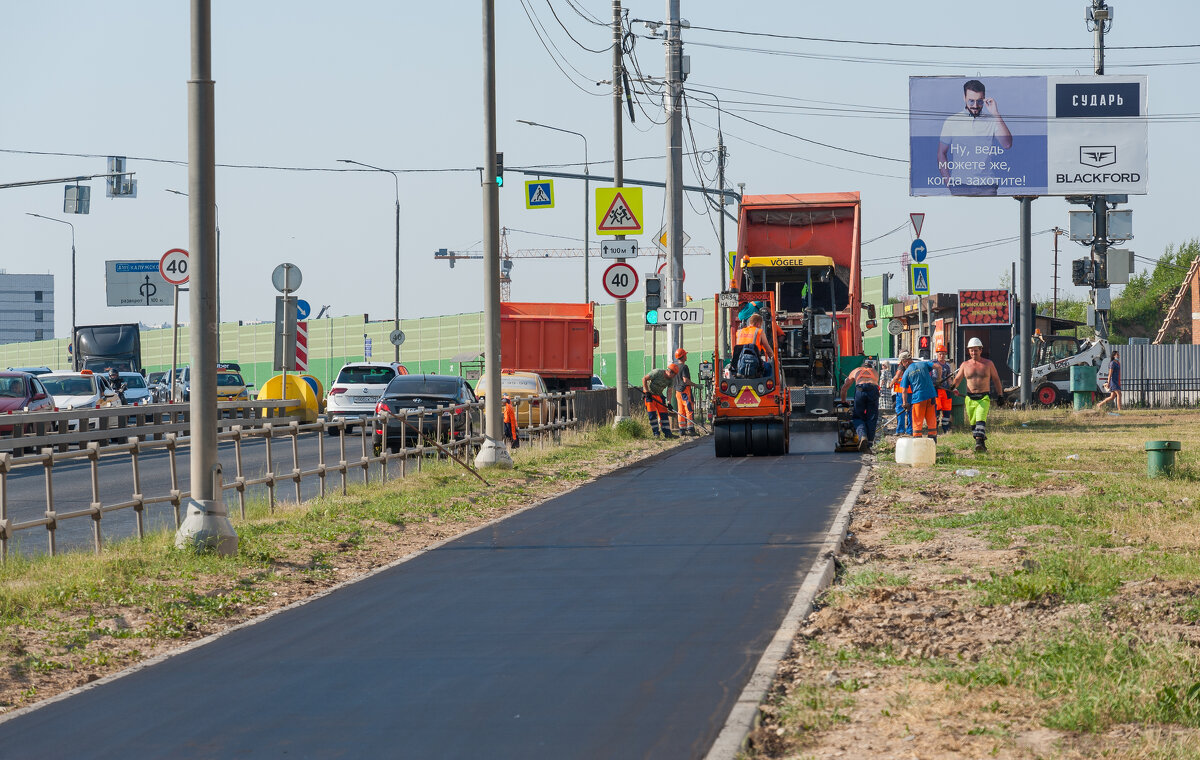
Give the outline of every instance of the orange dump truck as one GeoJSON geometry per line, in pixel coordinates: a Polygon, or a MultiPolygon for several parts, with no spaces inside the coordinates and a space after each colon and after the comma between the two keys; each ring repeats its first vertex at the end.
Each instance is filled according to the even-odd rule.
{"type": "Polygon", "coordinates": [[[598,344],[598,333],[594,327],[594,308],[593,304],[568,303],[501,302],[501,367],[503,372],[518,371],[534,372],[541,375],[551,393],[577,389],[590,389],[593,370],[593,350],[598,344]]]}

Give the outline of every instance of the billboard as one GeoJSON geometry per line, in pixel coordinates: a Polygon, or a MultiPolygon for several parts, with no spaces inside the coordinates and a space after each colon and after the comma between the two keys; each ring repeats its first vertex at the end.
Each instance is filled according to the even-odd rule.
{"type": "Polygon", "coordinates": [[[958,327],[1007,325],[1011,323],[1010,295],[1008,290],[959,290],[958,295],[958,327]]]}
{"type": "Polygon", "coordinates": [[[910,196],[997,196],[1115,194],[1147,194],[1148,168],[1147,89],[1145,76],[1005,76],[993,77],[910,77],[910,196]]]}
{"type": "Polygon", "coordinates": [[[174,287],[160,275],[158,259],[147,261],[105,261],[107,305],[111,307],[120,306],[170,306],[174,304],[174,287]]]}

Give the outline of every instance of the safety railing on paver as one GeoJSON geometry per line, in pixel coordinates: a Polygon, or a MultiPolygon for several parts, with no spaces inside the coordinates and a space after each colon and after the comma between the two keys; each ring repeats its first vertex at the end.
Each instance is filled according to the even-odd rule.
{"type": "MultiPolygon", "coordinates": [[[[466,465],[463,455],[472,455],[483,442],[485,402],[377,414],[360,420],[358,434],[348,434],[346,419],[320,420],[310,423],[279,417],[267,418],[249,426],[235,420],[221,420],[217,441],[232,441],[236,476],[223,480],[222,491],[236,491],[241,518],[246,516],[247,488],[266,486],[268,509],[274,513],[277,487],[292,481],[297,502],[301,501],[301,480],[317,476],[320,498],[327,495],[327,477],[339,475],[342,494],[347,492],[350,472],[361,469],[364,485],[370,481],[372,465],[378,465],[382,481],[407,475],[411,465],[419,472],[426,455],[448,455],[466,465]],[[249,475],[243,461],[243,443],[259,438],[264,442],[266,471],[257,477],[249,475]],[[305,433],[317,433],[317,461],[312,467],[302,467],[299,443],[305,433]],[[292,469],[275,472],[272,446],[278,439],[289,439],[292,469]],[[337,462],[328,461],[326,440],[337,436],[337,462]],[[398,423],[397,446],[383,432],[398,423]],[[360,449],[360,456],[348,455],[348,446],[360,449]]],[[[71,450],[48,434],[22,440],[23,449],[36,441],[52,443],[31,454],[19,456],[0,451],[0,562],[7,559],[10,543],[19,532],[45,527],[50,555],[56,554],[56,531],[61,521],[85,517],[93,519],[92,544],[97,553],[103,549],[102,517],[115,511],[133,509],[137,538],[145,536],[144,511],[148,505],[171,504],[176,530],[181,522],[183,501],[191,492],[180,488],[178,472],[179,452],[190,444],[190,437],[157,426],[104,428],[106,440],[119,432],[139,432],[123,441],[102,446],[99,440],[87,440],[83,448],[71,450]],[[41,518],[19,521],[10,519],[10,476],[27,468],[43,468],[45,511],[41,518]],[[91,503],[69,512],[57,512],[54,498],[55,466],[86,459],[91,487],[91,503]],[[130,496],[105,502],[100,486],[100,463],[128,455],[131,466],[130,496]],[[165,449],[171,487],[164,493],[150,495],[142,492],[142,454],[165,449]]],[[[556,440],[563,430],[578,427],[574,392],[520,398],[519,405],[537,401],[544,411],[520,430],[542,447],[556,440]]],[[[294,402],[249,402],[277,409],[299,405],[294,402]]],[[[89,410],[83,416],[95,416],[98,410],[89,410]]],[[[228,404],[246,406],[243,401],[228,404]]]]}

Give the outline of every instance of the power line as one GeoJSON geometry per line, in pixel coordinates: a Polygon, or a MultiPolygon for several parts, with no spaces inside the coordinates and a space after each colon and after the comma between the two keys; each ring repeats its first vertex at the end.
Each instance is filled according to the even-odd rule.
{"type": "Polygon", "coordinates": [[[521,6],[538,39],[556,67],[573,86],[588,95],[599,97],[604,97],[605,93],[592,91],[579,84],[562,66],[550,48],[554,47],[565,63],[581,77],[586,81],[590,81],[588,77],[574,67],[558,49],[553,40],[547,41],[549,35],[546,31],[546,38],[543,39],[544,25],[539,32],[540,20],[534,20],[537,15],[527,4],[525,0],[520,0],[521,6]]]}
{"type": "Polygon", "coordinates": [[[592,49],[579,42],[565,25],[559,17],[550,0],[546,0],[547,5],[555,19],[559,25],[573,42],[582,49],[588,52],[595,53],[609,53],[612,49],[612,42],[607,47],[600,49],[592,49]]]}
{"type": "Polygon", "coordinates": [[[907,164],[908,160],[874,154],[834,145],[810,139],[769,126],[732,112],[726,112],[732,117],[749,123],[779,134],[808,143],[835,150],[865,157],[907,164]]]}
{"type": "Polygon", "coordinates": [[[889,236],[905,228],[910,222],[905,222],[895,228],[876,237],[863,242],[861,245],[867,245],[889,236]]]}

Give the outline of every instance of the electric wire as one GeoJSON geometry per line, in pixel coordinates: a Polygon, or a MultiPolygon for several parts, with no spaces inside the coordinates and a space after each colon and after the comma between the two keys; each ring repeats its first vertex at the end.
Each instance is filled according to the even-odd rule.
{"type": "Polygon", "coordinates": [[[559,26],[562,28],[567,35],[577,46],[586,51],[592,53],[609,53],[612,49],[612,42],[607,47],[600,49],[593,49],[588,47],[575,38],[571,32],[562,21],[550,1],[546,0],[546,3],[559,26]]]}
{"type": "MultiPolygon", "coordinates": [[[[552,40],[547,41],[539,30],[540,20],[534,20],[537,15],[527,4],[526,0],[520,0],[521,6],[533,29],[535,34],[555,66],[573,86],[588,95],[599,97],[604,97],[605,93],[592,91],[581,85],[562,67],[557,58],[551,51],[552,46],[561,57],[562,54],[552,40]]],[[[563,62],[586,81],[590,79],[577,69],[563,55],[563,62]]],[[[545,37],[549,37],[548,31],[545,37]]]]}

